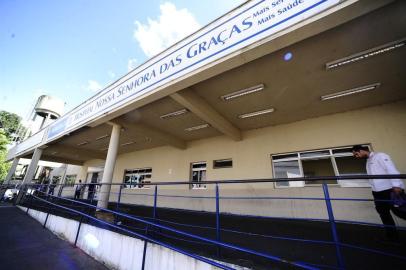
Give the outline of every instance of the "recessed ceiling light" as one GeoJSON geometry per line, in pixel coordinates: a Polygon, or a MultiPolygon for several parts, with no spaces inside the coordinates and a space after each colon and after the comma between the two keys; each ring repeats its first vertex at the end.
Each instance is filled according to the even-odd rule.
{"type": "Polygon", "coordinates": [[[184,114],[188,112],[187,108],[183,109],[173,112],[166,114],[160,116],[161,119],[166,119],[178,116],[184,114]]]}
{"type": "Polygon", "coordinates": [[[346,96],[363,92],[373,90],[379,87],[380,85],[380,83],[374,83],[374,84],[363,86],[351,89],[338,92],[331,94],[321,96],[321,100],[323,101],[346,96]]]}
{"type": "Polygon", "coordinates": [[[88,141],[84,141],[76,145],[79,146],[85,145],[89,143],[88,141]]]}
{"type": "Polygon", "coordinates": [[[351,55],[350,56],[327,63],[326,64],[326,68],[327,70],[340,67],[341,66],[356,62],[374,56],[391,51],[398,48],[402,47],[406,45],[406,38],[405,38],[392,42],[367,50],[351,55]]]}
{"type": "Polygon", "coordinates": [[[261,115],[270,113],[274,112],[275,109],[273,108],[268,108],[270,109],[260,110],[262,111],[257,111],[249,113],[238,115],[238,118],[242,119],[247,118],[253,117],[261,115]]]}
{"type": "Polygon", "coordinates": [[[130,145],[136,143],[135,141],[131,141],[126,143],[121,144],[121,146],[125,146],[130,145]]]}
{"type": "Polygon", "coordinates": [[[53,152],[52,151],[51,155],[54,155],[58,153],[57,151],[53,152]]]}
{"type": "Polygon", "coordinates": [[[185,129],[185,131],[193,131],[205,128],[207,128],[211,125],[207,124],[203,124],[201,125],[190,127],[185,129]]]}
{"type": "Polygon", "coordinates": [[[240,90],[224,95],[220,97],[223,101],[228,101],[239,97],[257,92],[263,90],[265,86],[264,84],[261,84],[254,86],[240,90]]]}
{"type": "Polygon", "coordinates": [[[95,141],[101,140],[110,136],[106,134],[102,136],[96,138],[95,141]]]}

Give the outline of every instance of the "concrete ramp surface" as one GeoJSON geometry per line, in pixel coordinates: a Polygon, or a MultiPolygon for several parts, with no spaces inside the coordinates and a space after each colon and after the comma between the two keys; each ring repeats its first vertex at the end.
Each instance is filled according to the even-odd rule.
{"type": "Polygon", "coordinates": [[[78,248],[74,248],[72,245],[65,241],[60,239],[47,229],[44,229],[40,223],[28,216],[18,208],[6,203],[0,203],[0,269],[15,270],[27,269],[34,270],[39,269],[43,270],[50,269],[66,270],[83,269],[96,269],[105,270],[109,268],[93,259],[78,248]]]}

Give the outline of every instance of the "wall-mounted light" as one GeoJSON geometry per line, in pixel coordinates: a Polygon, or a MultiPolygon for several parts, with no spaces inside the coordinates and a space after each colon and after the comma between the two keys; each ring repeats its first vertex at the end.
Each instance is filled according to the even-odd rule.
{"type": "Polygon", "coordinates": [[[357,53],[337,60],[327,63],[326,64],[326,70],[328,70],[359,61],[363,60],[370,57],[385,53],[404,46],[406,45],[406,38],[404,38],[399,40],[382,45],[374,48],[357,53]]]}
{"type": "Polygon", "coordinates": [[[223,101],[227,101],[250,94],[263,90],[265,87],[264,83],[247,88],[243,89],[227,94],[220,97],[223,101]]]}
{"type": "Polygon", "coordinates": [[[268,108],[270,109],[260,110],[262,111],[257,111],[249,113],[245,113],[245,114],[238,115],[238,118],[242,119],[247,118],[249,118],[262,115],[274,112],[276,110],[273,108],[268,108]]]}
{"type": "Polygon", "coordinates": [[[373,90],[379,87],[380,85],[380,83],[375,83],[373,84],[372,84],[351,89],[338,92],[331,94],[321,96],[321,100],[324,101],[328,100],[342,97],[355,94],[361,93],[367,91],[373,90]]]}
{"type": "Polygon", "coordinates": [[[198,130],[202,129],[207,128],[211,125],[208,124],[204,124],[200,125],[191,127],[185,129],[185,131],[190,131],[188,132],[198,130]]]}
{"type": "Polygon", "coordinates": [[[182,115],[188,112],[187,108],[183,109],[169,113],[165,114],[160,116],[161,119],[166,119],[182,115]]]}

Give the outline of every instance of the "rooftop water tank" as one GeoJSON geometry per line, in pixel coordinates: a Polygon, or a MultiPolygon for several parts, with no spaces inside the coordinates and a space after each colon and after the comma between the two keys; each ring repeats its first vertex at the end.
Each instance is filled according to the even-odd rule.
{"type": "Polygon", "coordinates": [[[60,117],[63,113],[64,107],[64,102],[61,100],[57,98],[46,95],[43,95],[39,97],[37,102],[34,108],[35,113],[40,116],[45,118],[56,119],[60,117]]]}

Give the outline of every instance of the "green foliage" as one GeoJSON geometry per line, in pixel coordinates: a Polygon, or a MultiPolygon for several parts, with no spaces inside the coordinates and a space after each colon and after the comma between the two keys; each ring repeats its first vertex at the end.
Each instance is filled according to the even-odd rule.
{"type": "Polygon", "coordinates": [[[23,135],[26,131],[26,128],[22,127],[19,130],[19,127],[21,123],[21,117],[16,114],[5,111],[0,111],[0,121],[1,125],[4,130],[5,134],[9,140],[12,140],[13,135],[14,136],[19,136],[23,135]],[[17,130],[18,132],[20,134],[17,134],[17,130]]]}
{"type": "Polygon", "coordinates": [[[10,169],[11,164],[10,162],[6,162],[7,148],[9,141],[3,129],[0,128],[0,182],[1,184],[4,180],[6,176],[9,169],[10,169]]]}

